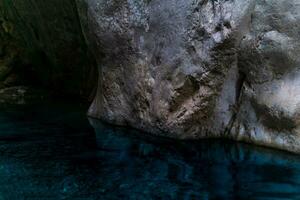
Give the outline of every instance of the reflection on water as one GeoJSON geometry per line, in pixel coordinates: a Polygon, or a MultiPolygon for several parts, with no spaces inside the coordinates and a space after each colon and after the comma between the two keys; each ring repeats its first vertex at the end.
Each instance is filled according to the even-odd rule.
{"type": "Polygon", "coordinates": [[[33,106],[11,107],[0,107],[0,199],[231,199],[260,199],[264,200],[275,199],[300,199],[300,157],[296,155],[239,144],[226,141],[216,141],[206,140],[195,142],[181,142],[147,136],[137,131],[109,126],[93,119],[87,120],[84,113],[85,108],[81,108],[77,105],[63,104],[42,104],[33,106]]]}

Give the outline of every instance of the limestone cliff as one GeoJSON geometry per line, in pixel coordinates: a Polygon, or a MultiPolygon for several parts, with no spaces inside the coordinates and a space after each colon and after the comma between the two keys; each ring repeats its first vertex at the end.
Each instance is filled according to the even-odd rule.
{"type": "Polygon", "coordinates": [[[287,1],[275,0],[260,1],[256,0],[131,0],[124,1],[111,0],[85,0],[87,6],[88,30],[87,35],[98,60],[99,78],[98,93],[89,111],[89,115],[119,125],[126,125],[160,135],[184,139],[194,139],[206,137],[224,137],[300,152],[299,114],[300,102],[300,77],[299,73],[300,63],[299,57],[300,49],[300,2],[296,0],[287,1]]]}
{"type": "Polygon", "coordinates": [[[94,85],[94,76],[98,76],[97,94],[88,112],[90,116],[101,119],[114,124],[130,126],[153,134],[182,139],[194,139],[210,137],[224,137],[278,148],[300,153],[300,57],[300,4],[299,0],[163,0],[53,0],[49,1],[35,0],[26,1],[12,0],[2,0],[0,4],[0,84],[13,82],[12,74],[25,76],[21,80],[33,74],[39,79],[38,83],[72,93],[81,93],[94,85]],[[96,59],[99,73],[93,70],[93,56],[96,59]]]}

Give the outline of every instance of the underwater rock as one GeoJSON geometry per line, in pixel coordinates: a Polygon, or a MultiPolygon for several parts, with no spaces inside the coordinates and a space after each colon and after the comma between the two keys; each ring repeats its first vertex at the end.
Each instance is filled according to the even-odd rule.
{"type": "Polygon", "coordinates": [[[142,1],[130,0],[126,1],[110,0],[77,0],[86,4],[88,29],[84,31],[89,44],[97,58],[99,73],[98,92],[88,114],[114,124],[131,126],[154,134],[183,139],[194,139],[208,137],[225,137],[288,150],[300,153],[299,117],[300,109],[300,79],[299,68],[300,38],[299,31],[300,5],[298,0],[287,1],[275,0],[270,1],[246,0],[219,1],[211,0],[147,0],[142,1]]]}

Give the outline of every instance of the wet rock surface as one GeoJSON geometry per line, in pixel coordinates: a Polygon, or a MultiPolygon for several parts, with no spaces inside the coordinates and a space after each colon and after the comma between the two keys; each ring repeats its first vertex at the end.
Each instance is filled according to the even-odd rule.
{"type": "Polygon", "coordinates": [[[98,60],[99,76],[98,93],[89,111],[90,116],[100,118],[114,124],[131,126],[155,134],[184,139],[194,139],[208,137],[226,137],[288,150],[300,153],[299,118],[299,105],[300,99],[298,93],[300,59],[299,17],[300,7],[299,1],[295,0],[285,2],[278,0],[267,1],[247,0],[219,1],[205,0],[191,1],[193,0],[140,1],[130,0],[126,1],[108,0],[86,0],[88,26],[87,37],[98,60]]]}

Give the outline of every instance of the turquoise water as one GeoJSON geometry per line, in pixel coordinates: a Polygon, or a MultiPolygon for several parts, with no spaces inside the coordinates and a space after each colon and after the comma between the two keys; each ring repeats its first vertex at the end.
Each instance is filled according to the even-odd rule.
{"type": "Polygon", "coordinates": [[[128,129],[113,127],[92,119],[88,120],[85,116],[86,107],[78,104],[62,103],[50,104],[46,102],[38,104],[23,106],[0,106],[0,199],[10,200],[19,199],[154,199],[252,199],[270,200],[275,199],[300,199],[300,157],[288,153],[220,140],[215,141],[209,140],[194,142],[181,142],[146,136],[140,132],[128,129]]]}

